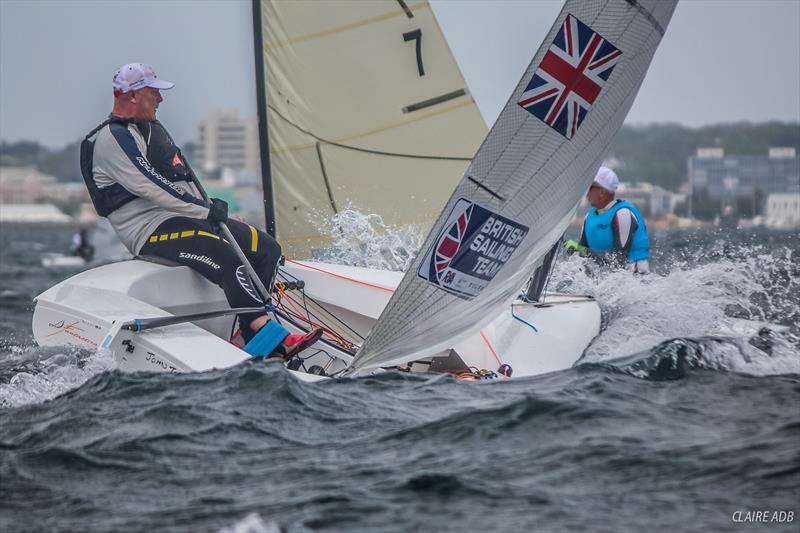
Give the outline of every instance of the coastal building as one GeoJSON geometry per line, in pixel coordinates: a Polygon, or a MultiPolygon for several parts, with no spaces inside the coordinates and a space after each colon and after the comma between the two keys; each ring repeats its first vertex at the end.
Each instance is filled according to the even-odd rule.
{"type": "Polygon", "coordinates": [[[53,176],[45,174],[32,167],[22,167],[0,166],[0,204],[32,204],[47,198],[58,184],[57,179],[53,176]]]}
{"type": "Polygon", "coordinates": [[[84,205],[91,205],[89,195],[84,184],[80,182],[59,182],[56,177],[43,173],[32,167],[10,166],[0,166],[0,211],[2,211],[2,220],[6,222],[16,221],[21,222],[62,222],[73,219],[59,210],[77,213],[81,211],[84,205]]]}
{"type": "Polygon", "coordinates": [[[206,119],[198,123],[194,157],[200,168],[207,173],[219,171],[227,169],[252,175],[260,175],[260,159],[257,117],[253,114],[245,118],[240,118],[236,110],[213,110],[208,113],[206,119]]]}
{"type": "Polygon", "coordinates": [[[72,222],[73,219],[59,210],[56,206],[49,204],[19,204],[8,204],[0,205],[0,224],[6,223],[47,224],[60,224],[72,222]]]}
{"type": "Polygon", "coordinates": [[[800,194],[796,193],[780,193],[778,194],[771,194],[767,197],[765,222],[767,226],[775,228],[789,229],[794,228],[800,228],[800,194]]]}
{"type": "Polygon", "coordinates": [[[688,174],[692,198],[696,208],[700,202],[708,204],[720,212],[724,206],[732,206],[752,216],[764,213],[766,197],[772,194],[800,194],[800,164],[795,148],[770,148],[765,155],[725,155],[723,148],[698,148],[696,154],[688,159],[688,174]]]}
{"type": "Polygon", "coordinates": [[[674,211],[676,200],[676,195],[658,186],[645,182],[630,183],[621,181],[616,196],[627,200],[636,206],[646,218],[659,218],[674,211]]]}

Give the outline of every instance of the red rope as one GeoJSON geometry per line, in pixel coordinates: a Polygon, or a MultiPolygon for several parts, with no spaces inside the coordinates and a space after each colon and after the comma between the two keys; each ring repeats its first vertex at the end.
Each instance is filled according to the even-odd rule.
{"type": "Polygon", "coordinates": [[[295,260],[287,260],[287,261],[315,271],[321,272],[328,275],[366,286],[389,292],[395,292],[395,289],[393,289],[386,287],[366,282],[331,272],[326,271],[300,262],[295,260]]]}
{"type": "Polygon", "coordinates": [[[492,346],[483,331],[481,329],[480,334],[481,336],[499,365],[503,365],[500,359],[494,350],[492,346]]]}

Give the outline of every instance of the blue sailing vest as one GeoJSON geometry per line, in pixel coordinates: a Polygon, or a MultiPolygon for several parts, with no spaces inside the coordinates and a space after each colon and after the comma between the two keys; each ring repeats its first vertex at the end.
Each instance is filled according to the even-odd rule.
{"type": "Polygon", "coordinates": [[[592,208],[587,215],[584,224],[584,234],[590,250],[599,253],[607,253],[612,251],[615,245],[612,224],[613,219],[618,210],[624,208],[629,209],[637,220],[637,228],[632,237],[632,243],[627,259],[629,263],[649,258],[649,241],[644,218],[634,205],[624,200],[620,200],[604,214],[598,214],[597,209],[592,208]]]}

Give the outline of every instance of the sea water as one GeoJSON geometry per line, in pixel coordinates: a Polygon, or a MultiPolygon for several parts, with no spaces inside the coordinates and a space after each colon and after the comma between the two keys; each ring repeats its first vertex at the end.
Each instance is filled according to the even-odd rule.
{"type": "MultiPolygon", "coordinates": [[[[247,363],[228,370],[182,375],[120,373],[108,352],[34,346],[30,331],[32,297],[75,271],[43,269],[41,254],[66,250],[72,234],[64,230],[3,227],[0,244],[0,531],[224,531],[228,532],[391,531],[798,531],[800,520],[800,238],[796,232],[684,230],[653,235],[652,275],[642,277],[623,272],[587,273],[587,264],[576,256],[558,259],[547,290],[594,295],[603,309],[602,331],[573,369],[542,376],[487,384],[463,383],[448,376],[389,373],[376,377],[308,384],[292,379],[279,363],[247,363]]],[[[327,253],[326,260],[403,270],[422,242],[419,230],[387,227],[381,220],[349,210],[330,223],[338,244],[327,253]]]]}

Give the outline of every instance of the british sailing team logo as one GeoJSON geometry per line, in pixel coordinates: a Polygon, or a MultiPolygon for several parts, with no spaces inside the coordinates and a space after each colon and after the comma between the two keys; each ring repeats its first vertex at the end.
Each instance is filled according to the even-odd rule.
{"type": "Polygon", "coordinates": [[[528,228],[461,197],[456,203],[442,228],[441,232],[423,259],[418,271],[420,277],[442,289],[463,298],[470,299],[478,294],[497,274],[507,262],[527,234],[528,228]]]}
{"type": "Polygon", "coordinates": [[[572,139],[591,108],[622,55],[621,51],[588,26],[569,13],[517,104],[522,107],[567,138],[572,139]]]}
{"type": "Polygon", "coordinates": [[[472,210],[474,206],[468,205],[466,210],[458,214],[457,219],[441,237],[435,247],[434,260],[437,279],[441,282],[446,272],[449,277],[447,281],[451,281],[453,273],[447,269],[458,251],[464,237],[472,210]]]}

